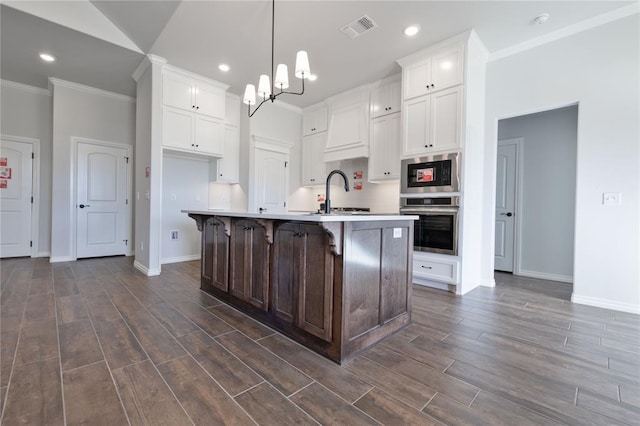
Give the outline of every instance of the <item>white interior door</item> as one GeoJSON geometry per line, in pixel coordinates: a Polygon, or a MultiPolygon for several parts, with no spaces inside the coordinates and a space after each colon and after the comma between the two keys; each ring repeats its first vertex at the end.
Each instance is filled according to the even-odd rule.
{"type": "Polygon", "coordinates": [[[502,271],[513,272],[515,239],[515,209],[518,145],[513,143],[499,143],[497,158],[496,201],[495,230],[495,252],[494,269],[502,271]]]}
{"type": "Polygon", "coordinates": [[[0,257],[31,256],[32,216],[32,189],[33,183],[32,156],[33,148],[32,144],[1,140],[0,145],[0,257]]]}
{"type": "Polygon", "coordinates": [[[255,204],[256,202],[255,211],[259,212],[262,211],[272,213],[287,212],[286,206],[288,187],[288,155],[284,153],[260,149],[256,147],[255,152],[255,204]]]}
{"type": "Polygon", "coordinates": [[[77,150],[77,223],[76,227],[77,243],[76,249],[78,258],[94,257],[126,254],[128,241],[127,228],[128,215],[127,200],[128,175],[127,162],[128,149],[88,143],[78,143],[77,150]]]}

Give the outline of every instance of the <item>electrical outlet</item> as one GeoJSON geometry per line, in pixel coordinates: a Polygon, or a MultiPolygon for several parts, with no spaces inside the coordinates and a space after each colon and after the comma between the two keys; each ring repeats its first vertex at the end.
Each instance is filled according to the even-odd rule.
{"type": "Polygon", "coordinates": [[[170,231],[170,239],[173,240],[178,240],[178,231],[176,230],[172,230],[174,231],[170,231]]]}
{"type": "Polygon", "coordinates": [[[170,200],[172,201],[176,201],[177,199],[177,195],[175,193],[171,193],[170,196],[170,200]]]}
{"type": "Polygon", "coordinates": [[[621,205],[621,193],[617,192],[606,192],[608,193],[603,193],[603,197],[602,204],[605,205],[621,205]]]}
{"type": "Polygon", "coordinates": [[[140,250],[143,251],[144,251],[144,244],[141,240],[140,245],[140,250]]]}

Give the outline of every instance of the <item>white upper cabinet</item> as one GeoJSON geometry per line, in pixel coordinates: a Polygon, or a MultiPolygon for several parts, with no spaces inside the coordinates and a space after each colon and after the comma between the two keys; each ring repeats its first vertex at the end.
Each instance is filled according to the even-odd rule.
{"type": "Polygon", "coordinates": [[[239,127],[227,124],[225,124],[224,131],[224,157],[217,160],[217,172],[214,180],[217,182],[232,183],[239,183],[239,127]]]}
{"type": "Polygon", "coordinates": [[[372,119],[371,121],[370,142],[370,150],[368,176],[369,181],[394,180],[400,179],[401,126],[400,113],[397,112],[392,114],[372,119]]]}
{"type": "Polygon", "coordinates": [[[401,104],[401,84],[400,77],[399,75],[388,81],[382,81],[373,85],[371,89],[370,102],[370,117],[374,118],[394,113],[400,112],[401,104]]]}
{"type": "Polygon", "coordinates": [[[461,147],[462,112],[462,106],[463,86],[457,86],[442,91],[405,101],[403,105],[403,122],[402,153],[403,157],[418,156],[427,153],[454,150],[461,147]]]}
{"type": "Polygon", "coordinates": [[[448,88],[457,85],[462,84],[463,80],[464,60],[464,46],[460,45],[455,47],[448,47],[433,51],[431,55],[413,63],[403,67],[402,79],[403,81],[403,100],[407,100],[412,98],[448,88]]]}
{"type": "Polygon", "coordinates": [[[369,156],[369,85],[365,85],[328,99],[330,114],[326,147],[324,153],[324,161],[328,162],[369,156]]]}
{"type": "Polygon", "coordinates": [[[227,93],[225,99],[225,124],[240,127],[240,116],[242,111],[245,111],[241,107],[240,100],[239,96],[227,93]]]}
{"type": "Polygon", "coordinates": [[[172,68],[163,72],[162,96],[163,106],[163,146],[172,149],[193,152],[204,155],[222,157],[224,153],[224,138],[225,96],[226,86],[205,81],[185,72],[184,74],[172,68]]]}
{"type": "Polygon", "coordinates": [[[327,106],[324,102],[319,104],[303,109],[303,137],[308,135],[326,131],[328,122],[328,115],[327,106]]]}
{"type": "Polygon", "coordinates": [[[325,132],[315,134],[303,137],[302,146],[302,185],[307,186],[324,185],[327,174],[326,169],[326,163],[322,161],[323,157],[327,135],[325,132]]]}

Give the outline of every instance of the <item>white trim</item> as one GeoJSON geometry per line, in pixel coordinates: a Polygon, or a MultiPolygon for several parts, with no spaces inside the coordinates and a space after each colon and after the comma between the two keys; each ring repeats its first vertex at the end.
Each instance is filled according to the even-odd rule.
{"type": "Polygon", "coordinates": [[[601,308],[608,309],[636,314],[640,314],[640,305],[636,304],[624,303],[609,300],[605,299],[577,295],[574,293],[571,298],[572,303],[587,305],[601,308]]]}
{"type": "Polygon", "coordinates": [[[190,255],[174,257],[161,259],[161,264],[177,263],[182,262],[197,260],[201,260],[201,254],[197,254],[193,255],[190,255]]]}
{"type": "Polygon", "coordinates": [[[413,284],[415,285],[419,285],[425,287],[433,288],[446,291],[449,291],[449,286],[453,285],[455,288],[455,284],[449,284],[441,282],[427,280],[419,278],[414,277],[413,280],[413,284]]]}
{"type": "Polygon", "coordinates": [[[134,103],[136,102],[136,98],[104,90],[89,86],[84,85],[77,83],[67,81],[52,77],[49,78],[50,83],[54,86],[59,86],[69,88],[91,94],[105,97],[125,102],[134,103]]]}
{"type": "Polygon", "coordinates": [[[156,55],[151,54],[147,54],[133,73],[132,78],[137,82],[142,76],[151,64],[166,65],[168,61],[164,58],[156,55]]]}
{"type": "Polygon", "coordinates": [[[252,148],[257,148],[270,151],[280,152],[286,154],[290,154],[290,150],[294,147],[294,143],[258,136],[254,134],[252,137],[252,148]]]}
{"type": "Polygon", "coordinates": [[[183,77],[196,80],[208,84],[213,85],[217,87],[226,91],[230,86],[213,79],[204,76],[199,74],[194,73],[190,71],[167,64],[165,64],[162,69],[163,75],[167,73],[169,74],[173,74],[174,76],[183,77]]]}
{"type": "Polygon", "coordinates": [[[69,256],[56,256],[54,257],[50,257],[49,263],[69,262],[71,261],[75,261],[78,260],[74,258],[69,256]]]}
{"type": "Polygon", "coordinates": [[[211,160],[216,161],[221,157],[206,157],[201,154],[192,154],[187,152],[177,151],[171,148],[163,147],[162,153],[163,157],[168,157],[187,160],[192,161],[205,162],[209,163],[211,160]]]}
{"type": "Polygon", "coordinates": [[[582,21],[546,34],[542,36],[499,50],[489,54],[488,62],[499,60],[540,46],[555,41],[562,39],[620,19],[639,13],[640,11],[639,3],[637,2],[614,10],[582,21]]]}
{"type": "Polygon", "coordinates": [[[552,274],[542,272],[525,270],[520,270],[518,274],[514,273],[514,275],[532,278],[561,282],[568,283],[573,283],[573,277],[564,275],[552,274]]]}
{"type": "Polygon", "coordinates": [[[50,257],[50,251],[42,251],[35,254],[37,255],[33,256],[38,258],[44,257],[50,257]]]}
{"type": "Polygon", "coordinates": [[[32,147],[33,158],[32,167],[32,182],[31,195],[33,199],[31,210],[31,252],[30,257],[36,257],[39,250],[39,240],[40,230],[39,226],[40,208],[40,139],[4,134],[0,134],[0,140],[30,144],[32,147]]]}
{"type": "Polygon", "coordinates": [[[483,279],[480,281],[480,285],[487,287],[495,287],[496,285],[495,277],[490,279],[483,279]]]}
{"type": "Polygon", "coordinates": [[[28,92],[46,96],[51,96],[50,90],[34,86],[24,84],[15,82],[9,80],[1,79],[0,81],[0,85],[5,88],[9,88],[26,91],[28,92]]]}
{"type": "Polygon", "coordinates": [[[156,276],[160,275],[160,270],[151,270],[139,262],[134,260],[133,267],[138,270],[147,276],[156,276]]]}
{"type": "Polygon", "coordinates": [[[419,51],[413,53],[402,58],[396,60],[396,63],[402,67],[404,67],[423,60],[439,49],[457,45],[465,44],[474,30],[468,30],[464,32],[453,36],[419,51]]]}
{"type": "Polygon", "coordinates": [[[126,232],[128,243],[125,255],[131,255],[131,251],[134,250],[134,244],[133,225],[134,221],[133,212],[134,196],[133,183],[134,179],[133,170],[134,159],[133,154],[133,146],[126,144],[115,142],[105,141],[81,137],[71,136],[71,162],[72,166],[70,175],[71,183],[72,195],[71,199],[72,203],[71,207],[70,224],[71,235],[70,250],[73,255],[73,260],[77,260],[77,192],[77,175],[78,161],[77,152],[79,143],[95,145],[99,145],[126,150],[129,161],[126,166],[127,174],[127,180],[126,184],[127,190],[127,198],[129,201],[127,207],[126,232]]]}

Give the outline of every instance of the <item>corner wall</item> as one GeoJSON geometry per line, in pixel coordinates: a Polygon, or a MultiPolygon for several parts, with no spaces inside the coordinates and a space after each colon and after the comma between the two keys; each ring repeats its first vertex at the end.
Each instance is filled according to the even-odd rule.
{"type": "Polygon", "coordinates": [[[638,14],[634,15],[489,63],[487,67],[486,134],[483,234],[484,245],[482,279],[493,278],[495,184],[497,133],[497,122],[501,119],[579,103],[577,158],[574,282],[573,302],[640,313],[640,180],[640,81],[640,28],[638,14]],[[603,206],[603,192],[621,192],[622,202],[621,206],[603,206]]]}

